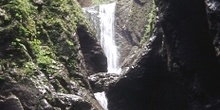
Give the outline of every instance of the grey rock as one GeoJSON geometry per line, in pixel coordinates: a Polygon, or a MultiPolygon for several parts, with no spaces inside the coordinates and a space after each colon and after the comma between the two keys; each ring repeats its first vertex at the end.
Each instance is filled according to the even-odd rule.
{"type": "MultiPolygon", "coordinates": [[[[1,110],[24,110],[24,109],[18,97],[12,94],[11,95],[2,99],[1,99],[0,105],[4,105],[1,107],[1,110]]],[[[0,97],[2,98],[2,96],[0,97]]]]}

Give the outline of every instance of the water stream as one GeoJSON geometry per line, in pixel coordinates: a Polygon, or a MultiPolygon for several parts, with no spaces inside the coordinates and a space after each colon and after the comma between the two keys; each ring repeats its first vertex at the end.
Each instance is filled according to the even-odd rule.
{"type": "Polygon", "coordinates": [[[115,7],[116,3],[115,2],[113,3],[100,5],[99,8],[99,13],[98,17],[100,18],[100,42],[105,54],[107,58],[108,65],[107,70],[108,68],[108,73],[112,73],[119,74],[121,69],[120,70],[119,63],[119,52],[117,51],[117,47],[115,41],[115,32],[114,28],[115,14],[115,7]]]}
{"type": "MultiPolygon", "coordinates": [[[[108,74],[120,74],[121,70],[121,69],[119,65],[119,57],[120,57],[115,41],[115,32],[114,28],[115,14],[115,9],[116,3],[114,2],[115,3],[103,4],[98,6],[98,12],[96,8],[94,7],[84,9],[90,14],[92,14],[90,18],[93,22],[96,28],[99,33],[99,39],[101,46],[102,47],[107,58],[107,62],[108,68],[107,66],[108,72],[108,74]],[[97,27],[97,23],[99,24],[97,27]]],[[[104,90],[103,92],[99,92],[95,93],[94,94],[96,98],[104,109],[107,110],[108,110],[107,105],[108,107],[108,104],[106,96],[104,90]]]]}
{"type": "Polygon", "coordinates": [[[108,110],[108,103],[106,95],[104,91],[100,92],[94,93],[95,97],[103,108],[104,110],[108,110]]]}

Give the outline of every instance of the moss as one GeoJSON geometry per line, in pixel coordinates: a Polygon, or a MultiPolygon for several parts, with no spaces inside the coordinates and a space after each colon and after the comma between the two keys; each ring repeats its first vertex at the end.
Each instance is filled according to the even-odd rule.
{"type": "MultiPolygon", "coordinates": [[[[75,82],[78,86],[77,80],[83,80],[75,78],[78,64],[77,63],[77,56],[78,52],[77,48],[78,42],[73,40],[77,37],[76,32],[78,27],[84,25],[88,32],[90,30],[89,25],[84,16],[82,11],[80,7],[75,0],[43,0],[42,4],[35,3],[34,0],[1,0],[0,3],[0,82],[3,81],[11,82],[11,81],[24,84],[28,86],[33,86],[41,91],[41,88],[46,88],[46,94],[44,97],[51,103],[56,103],[55,97],[53,97],[54,87],[56,92],[67,93],[74,93],[74,91],[70,89],[70,80],[75,82]],[[53,88],[50,91],[46,86],[53,88]]],[[[53,105],[57,107],[57,104],[53,105]]]]}
{"type": "Polygon", "coordinates": [[[140,42],[140,45],[144,45],[142,44],[147,41],[152,35],[152,34],[155,30],[155,26],[156,16],[156,6],[153,0],[152,2],[151,9],[149,13],[147,15],[148,20],[146,25],[145,28],[145,32],[143,37],[140,42]]]}
{"type": "Polygon", "coordinates": [[[32,75],[34,70],[38,69],[48,74],[52,74],[56,73],[56,69],[59,68],[60,63],[63,63],[68,69],[71,74],[75,74],[76,60],[77,60],[76,56],[77,52],[73,38],[76,34],[76,30],[79,25],[86,25],[88,24],[79,5],[73,0],[54,0],[44,1],[41,11],[38,4],[37,6],[33,1],[27,0],[2,0],[0,3],[0,21],[0,35],[1,33],[0,40],[1,45],[0,50],[0,65],[9,65],[12,67],[16,66],[16,67],[23,71],[24,74],[28,74],[32,75]],[[67,57],[66,61],[60,60],[59,59],[60,56],[65,56],[67,57]]]}

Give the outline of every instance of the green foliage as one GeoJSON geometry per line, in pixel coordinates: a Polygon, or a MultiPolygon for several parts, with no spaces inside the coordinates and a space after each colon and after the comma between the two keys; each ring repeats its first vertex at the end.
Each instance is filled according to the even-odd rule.
{"type": "Polygon", "coordinates": [[[0,61],[0,65],[12,64],[18,68],[24,73],[32,75],[36,69],[44,72],[48,74],[52,74],[56,73],[59,68],[61,64],[58,58],[62,55],[67,57],[66,62],[61,61],[68,69],[73,75],[75,72],[76,60],[76,56],[77,52],[75,46],[73,38],[76,34],[76,30],[78,25],[82,25],[87,24],[86,20],[80,7],[74,0],[52,0],[44,1],[44,5],[41,11],[38,10],[39,7],[30,0],[1,0],[0,3],[0,44],[1,44],[0,51],[4,52],[0,59],[5,59],[0,61]],[[2,47],[8,47],[6,48],[1,48],[2,47]]]}
{"type": "Polygon", "coordinates": [[[34,70],[37,70],[37,65],[34,63],[30,61],[31,62],[25,62],[22,69],[21,69],[23,74],[24,72],[25,74],[26,75],[31,75],[29,76],[34,75],[34,70]]]}
{"type": "Polygon", "coordinates": [[[30,4],[29,0],[8,0],[8,3],[2,6],[2,9],[5,9],[8,15],[9,17],[10,15],[10,21],[13,22],[19,22],[19,24],[17,26],[19,32],[17,33],[21,36],[26,37],[31,35],[35,33],[35,25],[34,16],[36,16],[37,12],[36,7],[30,4]]]}
{"type": "MultiPolygon", "coordinates": [[[[42,70],[49,74],[53,74],[54,73],[50,68],[51,64],[52,66],[54,61],[55,63],[54,59],[56,59],[56,57],[53,52],[51,48],[47,46],[43,46],[40,40],[36,39],[32,40],[34,41],[29,41],[29,44],[30,42],[32,48],[35,53],[36,57],[36,60],[35,61],[38,67],[42,70]]],[[[29,66],[28,67],[32,66],[28,63],[29,66]]]]}
{"type": "Polygon", "coordinates": [[[149,39],[154,31],[155,31],[154,28],[155,28],[156,14],[156,6],[154,2],[152,1],[151,11],[149,12],[147,16],[148,20],[148,22],[145,27],[145,29],[146,29],[143,37],[140,42],[141,45],[149,39]]]}

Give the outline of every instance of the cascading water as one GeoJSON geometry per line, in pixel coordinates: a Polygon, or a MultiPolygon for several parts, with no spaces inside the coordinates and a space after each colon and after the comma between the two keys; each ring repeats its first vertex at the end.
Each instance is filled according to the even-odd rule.
{"type": "MultiPolygon", "coordinates": [[[[98,12],[94,10],[94,7],[90,8],[85,8],[85,11],[86,9],[88,13],[93,14],[93,17],[95,18],[89,18],[92,19],[96,28],[100,33],[99,34],[100,43],[102,47],[107,58],[108,68],[107,66],[108,72],[108,74],[120,74],[121,70],[120,66],[119,65],[119,55],[120,57],[115,41],[115,32],[114,28],[115,12],[115,8],[116,4],[114,1],[114,3],[99,5],[99,10],[98,12]],[[99,22],[99,26],[97,26],[96,22],[99,22]],[[99,19],[99,21],[96,20],[98,19],[94,19],[98,17],[99,19]],[[94,16],[95,15],[97,16],[94,16]]],[[[105,110],[108,110],[107,105],[108,105],[104,90],[103,92],[99,92],[95,93],[94,94],[96,98],[105,110]]]]}
{"type": "Polygon", "coordinates": [[[112,4],[108,4],[100,5],[99,8],[99,15],[98,15],[100,19],[100,42],[105,54],[107,58],[108,66],[108,73],[114,73],[118,74],[120,73],[119,60],[119,54],[117,50],[117,47],[115,41],[115,32],[114,28],[115,14],[115,7],[116,3],[110,3],[112,4]]]}
{"type": "Polygon", "coordinates": [[[104,110],[108,110],[107,105],[108,107],[108,104],[106,96],[104,91],[102,92],[100,92],[94,93],[95,97],[103,108],[104,110]]]}

